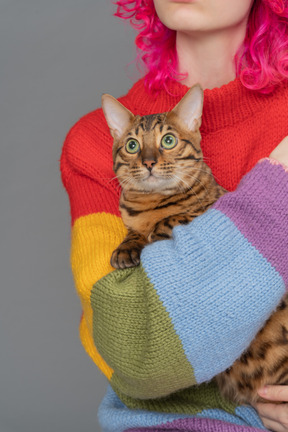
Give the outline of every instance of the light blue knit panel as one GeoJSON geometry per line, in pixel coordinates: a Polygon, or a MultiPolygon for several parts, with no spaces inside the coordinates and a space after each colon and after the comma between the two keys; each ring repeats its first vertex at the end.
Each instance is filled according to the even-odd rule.
{"type": "MultiPolygon", "coordinates": [[[[150,427],[164,424],[178,419],[187,418],[194,418],[195,416],[189,415],[174,414],[155,412],[140,410],[131,410],[122,403],[110,386],[109,386],[106,394],[99,408],[98,415],[99,422],[103,432],[123,432],[130,428],[143,427],[150,427]]],[[[255,427],[266,430],[263,425],[257,413],[253,408],[243,406],[237,408],[235,415],[226,412],[222,410],[214,409],[204,410],[195,417],[201,418],[205,418],[223,421],[238,425],[255,427]]]]}
{"type": "Polygon", "coordinates": [[[238,417],[242,419],[248,425],[252,425],[257,428],[267,430],[263,424],[256,410],[252,407],[243,405],[236,408],[235,413],[238,417]]]}
{"type": "Polygon", "coordinates": [[[260,429],[266,430],[260,418],[257,413],[252,407],[248,406],[239,406],[235,411],[235,415],[231,414],[220,409],[210,409],[204,410],[195,417],[202,418],[206,418],[215,420],[219,420],[234,424],[241,426],[248,426],[260,429]]]}
{"type": "Polygon", "coordinates": [[[102,429],[102,432],[123,432],[132,427],[149,427],[163,424],[169,421],[171,422],[178,419],[185,418],[191,418],[195,417],[190,415],[173,414],[147,411],[143,410],[131,410],[125,406],[114,392],[110,386],[109,386],[106,394],[99,407],[98,414],[98,419],[102,429]]]}
{"type": "Polygon", "coordinates": [[[256,250],[238,230],[231,220],[219,211],[211,209],[188,225],[177,227],[173,230],[174,239],[161,241],[147,246],[143,251],[141,256],[142,264],[148,276],[170,316],[176,332],[182,342],[185,353],[194,370],[198,384],[208,380],[231,365],[247,347],[270,314],[275,308],[285,291],[283,279],[264,257],[256,250]]]}

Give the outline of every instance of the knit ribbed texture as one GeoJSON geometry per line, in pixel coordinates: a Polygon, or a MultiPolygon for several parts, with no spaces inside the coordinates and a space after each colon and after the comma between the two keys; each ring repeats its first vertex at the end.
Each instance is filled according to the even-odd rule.
{"type": "Polygon", "coordinates": [[[243,234],[249,230],[249,225],[253,223],[253,235],[269,252],[272,241],[270,232],[262,229],[263,223],[274,215],[274,224],[283,227],[285,236],[278,238],[278,251],[274,250],[273,258],[275,263],[287,261],[288,245],[286,238],[288,201],[283,199],[283,192],[288,186],[288,175],[282,167],[273,165],[267,160],[258,164],[243,180],[239,189],[223,197],[215,209],[211,209],[187,226],[174,228],[174,239],[154,243],[146,247],[141,256],[142,266],[132,269],[114,271],[96,283],[91,292],[91,305],[94,311],[93,336],[100,353],[115,371],[111,383],[115,389],[134,398],[147,399],[164,396],[193,384],[194,374],[198,384],[209,380],[232,364],[247,347],[247,342],[251,341],[279,302],[285,291],[285,284],[282,276],[265,256],[256,249],[243,234]],[[242,221],[243,229],[239,230],[232,220],[221,212],[229,205],[242,221]],[[273,176],[274,182],[266,183],[266,176],[273,176]],[[274,206],[268,198],[273,196],[274,206]],[[187,360],[190,367],[193,374],[189,371],[187,360]]]}
{"type": "Polygon", "coordinates": [[[263,161],[259,166],[246,176],[245,182],[253,181],[253,189],[247,189],[245,184],[240,183],[237,194],[228,194],[218,201],[213,207],[220,210],[232,220],[245,237],[275,268],[282,276],[286,284],[288,285],[287,242],[282,239],[288,239],[288,219],[286,211],[287,207],[288,191],[287,170],[280,165],[271,164],[267,161],[263,161]],[[245,205],[245,211],[237,212],[240,202],[243,209],[245,205]],[[268,231],[270,237],[269,242],[264,240],[268,231]],[[267,208],[276,210],[273,213],[265,211],[267,208]],[[257,200],[257,207],[255,204],[257,200]]]}
{"type": "MultiPolygon", "coordinates": [[[[227,190],[234,190],[242,177],[246,173],[253,167],[258,160],[269,155],[276,146],[288,133],[287,127],[286,108],[288,101],[288,93],[287,86],[280,88],[271,95],[262,95],[249,91],[242,86],[238,79],[218,89],[204,91],[204,111],[201,128],[203,153],[218,182],[227,190]]],[[[96,110],[81,118],[70,131],[65,141],[61,158],[62,179],[70,198],[71,205],[72,223],[79,217],[95,212],[104,211],[119,215],[118,205],[120,192],[117,181],[111,179],[115,177],[112,168],[112,138],[103,114],[101,110],[96,110]],[[97,181],[96,186],[92,180],[97,181]]],[[[187,87],[177,83],[172,83],[170,91],[178,96],[172,96],[163,90],[156,98],[146,92],[143,80],[139,80],[132,88],[126,96],[119,98],[121,102],[134,113],[143,115],[171,110],[187,91],[187,87]]]]}
{"type": "Polygon", "coordinates": [[[97,346],[102,356],[107,359],[115,372],[110,383],[120,392],[135,398],[151,398],[169,394],[175,390],[175,381],[178,389],[196,384],[192,366],[187,359],[183,350],[181,342],[177,336],[168,314],[140,265],[136,268],[111,273],[108,277],[101,280],[93,287],[91,294],[91,304],[94,311],[94,340],[97,340],[97,346]]]}
{"type": "MultiPolygon", "coordinates": [[[[176,408],[175,412],[158,409],[158,410],[135,409],[129,410],[125,405],[116,395],[111,388],[109,388],[99,408],[99,421],[102,426],[102,432],[123,432],[134,428],[145,429],[150,428],[154,430],[160,427],[164,428],[173,424],[175,427],[185,420],[187,425],[192,424],[191,419],[205,419],[205,423],[210,424],[212,429],[215,422],[219,421],[219,427],[224,432],[227,422],[234,431],[248,432],[247,426],[252,425],[256,428],[265,429],[257,414],[253,408],[246,406],[238,407],[231,415],[231,405],[222,402],[221,409],[212,408],[217,401],[216,393],[214,390],[214,404],[213,406],[213,391],[205,390],[204,386],[200,386],[204,388],[199,391],[195,388],[195,396],[192,392],[179,394],[174,396],[176,408]],[[194,411],[198,406],[198,412],[197,416],[191,414],[191,401],[194,406],[194,411]],[[186,414],[177,413],[177,407],[183,406],[183,411],[186,410],[186,414]],[[201,410],[201,408],[205,402],[207,409],[201,410]],[[240,426],[239,430],[237,426],[240,426]]],[[[199,426],[196,431],[201,432],[201,427],[202,421],[193,423],[199,426]]],[[[222,400],[218,393],[218,401],[222,400]]],[[[169,399],[173,399],[173,395],[169,399]]]]}
{"type": "Polygon", "coordinates": [[[243,180],[241,187],[233,193],[224,195],[216,209],[211,209],[187,226],[174,228],[174,240],[160,242],[147,246],[142,253],[141,260],[146,273],[171,319],[174,328],[181,341],[187,358],[193,366],[197,382],[204,382],[231,365],[247,347],[247,341],[251,340],[274,309],[284,293],[285,287],[283,276],[271,264],[269,258],[255,248],[244,235],[251,223],[254,225],[253,233],[268,250],[272,243],[270,231],[263,231],[262,226],[266,220],[271,220],[279,226],[284,235],[278,237],[278,252],[274,250],[274,263],[287,262],[288,246],[285,234],[287,227],[287,200],[283,199],[283,191],[287,190],[287,174],[281,166],[275,167],[266,161],[256,166],[243,180]],[[227,207],[228,202],[243,221],[243,229],[239,230],[234,221],[222,213],[222,209],[227,207]],[[279,202],[275,213],[276,202],[271,208],[267,195],[272,196],[279,202]],[[275,182],[265,183],[267,173],[274,176],[275,182]],[[251,200],[245,200],[248,194],[251,200]],[[246,214],[251,216],[245,219],[246,214]]]}
{"type": "Polygon", "coordinates": [[[212,420],[195,418],[193,419],[182,419],[167,423],[164,425],[156,427],[142,428],[135,428],[127,430],[127,432],[179,432],[196,432],[200,431],[205,432],[248,432],[253,430],[255,432],[259,432],[262,430],[254,428],[236,425],[216,420],[212,420]]]}
{"type": "MultiPolygon", "coordinates": [[[[186,227],[175,227],[173,240],[160,242],[146,247],[142,255],[142,265],[136,269],[114,272],[109,262],[112,251],[124,238],[126,231],[119,213],[119,187],[112,169],[112,139],[101,109],[97,110],[80,119],[68,134],[64,144],[61,159],[62,180],[70,198],[72,225],[71,261],[76,287],[83,306],[80,334],[85,349],[113,386],[100,408],[99,418],[104,432],[123,432],[127,430],[172,430],[195,430],[244,431],[249,426],[264,427],[252,408],[231,406],[221,399],[213,383],[199,385],[196,392],[194,384],[211,379],[213,375],[229,365],[246,347],[257,330],[282,296],[287,278],[287,209],[287,172],[280,166],[267,160],[261,163],[246,176],[236,192],[225,195],[215,207],[186,227]]],[[[242,177],[263,157],[267,157],[288,132],[286,109],[288,98],[287,85],[280,88],[271,95],[260,95],[244,88],[238,79],[218,89],[205,91],[204,112],[201,130],[203,154],[219,184],[230,191],[234,191],[242,177]]],[[[169,90],[174,96],[163,91],[156,98],[147,93],[142,79],[120,101],[135,114],[149,114],[170,110],[188,90],[182,84],[172,83],[169,90]]]]}

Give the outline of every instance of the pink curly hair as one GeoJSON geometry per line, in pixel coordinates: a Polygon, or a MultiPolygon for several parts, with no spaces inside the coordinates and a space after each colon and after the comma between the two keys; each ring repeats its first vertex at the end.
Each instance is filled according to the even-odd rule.
{"type": "MultiPolygon", "coordinates": [[[[236,74],[246,88],[258,91],[262,93],[269,93],[284,80],[288,78],[288,0],[254,0],[248,23],[246,37],[240,51],[235,55],[235,66],[236,74]]],[[[184,76],[179,74],[177,68],[177,55],[175,47],[176,32],[169,29],[160,22],[155,10],[153,0],[119,0],[115,2],[117,6],[116,16],[130,21],[131,25],[139,32],[134,42],[140,51],[137,57],[138,65],[141,59],[146,68],[145,82],[151,93],[165,87],[169,80],[181,80],[184,76]]]]}

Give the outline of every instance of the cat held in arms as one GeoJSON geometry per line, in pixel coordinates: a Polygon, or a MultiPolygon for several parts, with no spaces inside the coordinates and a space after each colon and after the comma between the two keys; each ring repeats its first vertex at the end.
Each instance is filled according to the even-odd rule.
{"type": "MultiPolygon", "coordinates": [[[[171,111],[163,113],[143,116],[134,115],[112,96],[105,93],[102,97],[102,108],[113,139],[113,168],[122,188],[120,199],[120,210],[123,221],[128,231],[125,238],[111,256],[111,265],[115,268],[121,269],[137,266],[140,262],[140,252],[146,244],[159,240],[172,238],[172,230],[174,226],[188,223],[203,213],[219,198],[226,192],[215,180],[209,167],[204,161],[201,145],[200,129],[203,106],[203,89],[197,84],[191,88],[171,111]]],[[[215,377],[222,396],[236,403],[250,404],[257,401],[268,402],[258,395],[257,390],[267,384],[288,385],[288,331],[286,327],[288,320],[288,293],[244,353],[234,363],[230,368],[215,377]]]]}

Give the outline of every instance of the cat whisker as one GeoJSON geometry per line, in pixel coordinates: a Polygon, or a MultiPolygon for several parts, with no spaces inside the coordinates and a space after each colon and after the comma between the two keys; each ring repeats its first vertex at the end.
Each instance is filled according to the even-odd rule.
{"type": "MultiPolygon", "coordinates": [[[[188,188],[186,191],[185,188],[183,193],[190,191],[192,192],[197,199],[197,200],[205,212],[205,209],[198,195],[194,192],[193,187],[193,185],[189,186],[189,184],[187,183],[182,179],[174,174],[174,177],[178,178],[181,182],[185,183],[188,187],[188,188]]],[[[197,177],[190,175],[190,177],[194,179],[200,183],[204,188],[207,192],[207,189],[203,184],[197,177]]],[[[181,190],[180,187],[179,190],[181,190]]]]}
{"type": "MultiPolygon", "coordinates": [[[[198,196],[197,195],[193,190],[193,185],[190,185],[181,178],[174,174],[173,176],[178,179],[182,182],[178,185],[178,189],[183,193],[187,193],[188,191],[192,191],[193,193],[196,197],[199,203],[201,204],[201,201],[200,201],[198,196]],[[186,190],[181,183],[185,183],[184,184],[188,187],[187,188],[186,190]]],[[[196,180],[199,180],[195,177],[193,176],[189,176],[192,178],[196,180]]]]}
{"type": "Polygon", "coordinates": [[[121,189],[122,185],[125,184],[126,180],[126,179],[122,181],[121,180],[119,176],[118,178],[118,182],[119,182],[116,188],[117,190],[121,189]]]}
{"type": "MultiPolygon", "coordinates": [[[[198,183],[202,185],[204,189],[208,192],[206,187],[205,186],[198,177],[193,175],[189,173],[185,173],[185,176],[188,177],[189,177],[196,180],[197,182],[198,180],[198,183]]],[[[197,170],[197,172],[205,172],[203,173],[208,174],[214,178],[214,177],[211,173],[207,172],[204,170],[197,170]]]]}
{"type": "Polygon", "coordinates": [[[181,178],[175,174],[173,174],[173,177],[178,179],[179,181],[180,179],[180,182],[185,184],[187,186],[188,190],[192,187],[191,186],[181,178]]]}
{"type": "MultiPolygon", "coordinates": [[[[177,186],[177,191],[178,189],[181,193],[185,193],[187,189],[185,189],[183,185],[180,183],[182,182],[181,178],[180,178],[174,174],[170,175],[166,175],[168,176],[164,177],[168,180],[172,180],[170,179],[174,180],[176,178],[181,181],[180,182],[177,186]]],[[[172,188],[170,189],[175,189],[173,188],[172,188]]]]}
{"type": "Polygon", "coordinates": [[[112,178],[107,182],[109,183],[114,180],[119,178],[116,176],[112,178]]]}
{"type": "Polygon", "coordinates": [[[125,188],[129,183],[133,182],[134,178],[133,180],[133,177],[128,177],[122,181],[119,178],[119,183],[120,183],[119,187],[125,188]]]}
{"type": "Polygon", "coordinates": [[[132,178],[133,177],[126,177],[126,179],[125,177],[122,181],[120,177],[119,180],[120,185],[125,185],[123,184],[131,182],[132,178]]]}
{"type": "Polygon", "coordinates": [[[206,174],[207,174],[213,178],[219,183],[219,179],[214,175],[213,175],[211,171],[209,169],[208,171],[204,169],[200,169],[197,171],[204,172],[206,174]]]}
{"type": "Polygon", "coordinates": [[[212,159],[210,158],[206,156],[204,156],[206,157],[202,156],[202,159],[204,162],[210,160],[212,159]]]}
{"type": "Polygon", "coordinates": [[[199,180],[200,179],[192,175],[188,175],[192,178],[196,180],[194,181],[198,181],[198,183],[202,185],[206,192],[208,193],[208,191],[204,184],[199,180]]]}
{"type": "MultiPolygon", "coordinates": [[[[213,178],[219,183],[219,180],[210,172],[204,169],[198,168],[197,167],[197,172],[202,172],[206,174],[207,175],[208,175],[213,178]]],[[[183,167],[186,168],[187,170],[191,169],[191,165],[190,167],[185,166],[187,167],[183,167]]],[[[186,174],[184,175],[188,175],[190,174],[186,174]]]]}
{"type": "Polygon", "coordinates": [[[97,179],[102,180],[109,180],[108,183],[109,183],[114,180],[119,178],[116,176],[112,178],[103,178],[101,177],[97,179]]]}

